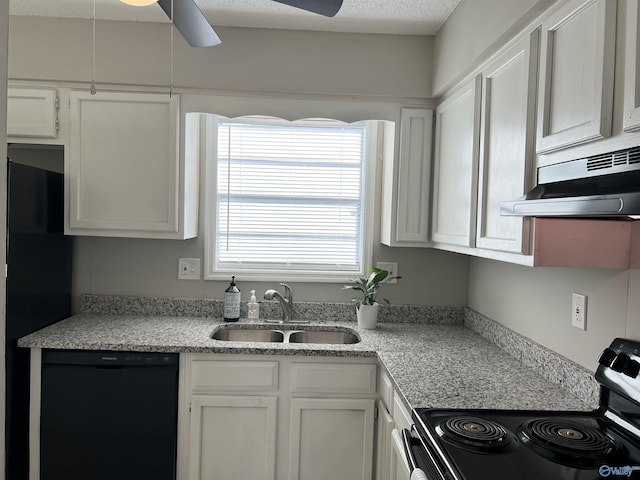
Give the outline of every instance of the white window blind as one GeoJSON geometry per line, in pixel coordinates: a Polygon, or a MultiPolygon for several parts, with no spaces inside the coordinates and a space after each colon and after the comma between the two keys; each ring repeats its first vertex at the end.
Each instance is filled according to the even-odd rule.
{"type": "Polygon", "coordinates": [[[215,270],[241,272],[297,271],[302,272],[359,272],[363,270],[363,204],[366,134],[366,124],[345,124],[327,121],[288,122],[262,118],[240,121],[221,118],[218,122],[215,270]]]}

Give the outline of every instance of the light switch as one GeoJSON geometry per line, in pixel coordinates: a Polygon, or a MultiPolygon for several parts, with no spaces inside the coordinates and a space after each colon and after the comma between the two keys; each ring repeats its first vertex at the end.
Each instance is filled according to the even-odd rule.
{"type": "Polygon", "coordinates": [[[201,262],[199,258],[179,258],[178,267],[178,279],[183,280],[199,280],[200,276],[201,262]]]}

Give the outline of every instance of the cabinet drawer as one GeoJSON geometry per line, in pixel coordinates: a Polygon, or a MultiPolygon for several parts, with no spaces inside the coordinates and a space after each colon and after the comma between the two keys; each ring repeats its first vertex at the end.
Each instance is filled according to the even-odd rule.
{"type": "Polygon", "coordinates": [[[200,393],[215,391],[273,391],[278,389],[278,362],[229,361],[193,361],[191,368],[191,379],[192,391],[200,393]]]}
{"type": "Polygon", "coordinates": [[[292,364],[291,382],[291,393],[326,393],[349,394],[374,394],[376,390],[376,365],[368,364],[329,364],[296,363],[292,364]]]}

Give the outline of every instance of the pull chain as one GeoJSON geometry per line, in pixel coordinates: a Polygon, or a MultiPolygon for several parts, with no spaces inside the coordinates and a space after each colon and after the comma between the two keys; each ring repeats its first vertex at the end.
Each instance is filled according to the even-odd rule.
{"type": "Polygon", "coordinates": [[[92,33],[92,65],[91,82],[90,91],[91,95],[96,95],[95,78],[95,68],[96,32],[96,0],[93,0],[93,10],[92,33]]]}

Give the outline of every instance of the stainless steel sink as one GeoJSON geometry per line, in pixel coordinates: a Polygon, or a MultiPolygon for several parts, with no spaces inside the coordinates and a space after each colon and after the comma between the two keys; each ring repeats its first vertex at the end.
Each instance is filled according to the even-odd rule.
{"type": "Polygon", "coordinates": [[[212,334],[212,338],[216,340],[244,342],[284,342],[284,336],[283,332],[269,329],[234,328],[224,328],[224,327],[217,330],[212,334]]]}
{"type": "Polygon", "coordinates": [[[292,330],[284,330],[268,328],[254,328],[243,325],[223,325],[216,328],[212,333],[211,338],[216,340],[225,341],[248,342],[293,343],[299,344],[303,343],[322,344],[352,344],[360,342],[359,336],[354,332],[346,328],[342,328],[338,330],[314,327],[301,327],[298,325],[292,325],[292,330]]]}
{"type": "Polygon", "coordinates": [[[303,343],[326,344],[352,344],[357,343],[361,340],[355,334],[347,331],[321,330],[307,330],[303,331],[296,331],[289,334],[289,343],[303,343]]]}

